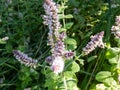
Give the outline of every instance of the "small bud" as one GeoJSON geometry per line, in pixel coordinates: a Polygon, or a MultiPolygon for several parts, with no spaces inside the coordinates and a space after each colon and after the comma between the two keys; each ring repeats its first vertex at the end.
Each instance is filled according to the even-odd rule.
{"type": "Polygon", "coordinates": [[[74,55],[74,52],[70,51],[68,51],[64,54],[67,60],[68,59],[72,59],[74,55]]]}
{"type": "Polygon", "coordinates": [[[53,57],[52,56],[48,56],[45,61],[50,65],[51,65],[53,61],[53,57]]]}

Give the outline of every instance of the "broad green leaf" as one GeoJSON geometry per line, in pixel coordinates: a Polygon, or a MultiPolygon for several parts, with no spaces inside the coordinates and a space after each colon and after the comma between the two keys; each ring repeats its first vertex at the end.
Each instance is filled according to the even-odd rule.
{"type": "Polygon", "coordinates": [[[113,48],[109,48],[106,53],[106,58],[109,59],[110,59],[116,56],[116,54],[117,56],[119,52],[120,54],[120,48],[115,47],[113,48]]]}
{"type": "Polygon", "coordinates": [[[117,64],[119,59],[119,56],[118,55],[116,56],[115,57],[108,60],[110,64],[117,64]]]}
{"type": "Polygon", "coordinates": [[[64,74],[65,77],[68,78],[69,78],[73,77],[74,73],[74,72],[69,71],[65,71],[64,74]]]}
{"type": "Polygon", "coordinates": [[[102,71],[98,73],[97,73],[95,78],[97,81],[104,82],[104,80],[112,76],[111,73],[112,72],[106,71],[102,71]]]}
{"type": "Polygon", "coordinates": [[[69,50],[73,50],[77,48],[77,43],[75,39],[70,38],[66,38],[65,41],[65,43],[68,45],[67,49],[69,50]]]}
{"type": "Polygon", "coordinates": [[[78,72],[80,69],[79,65],[74,61],[72,64],[72,67],[71,68],[73,72],[78,72]]]}
{"type": "Polygon", "coordinates": [[[65,43],[67,44],[71,44],[76,45],[77,44],[76,40],[71,38],[67,38],[66,40],[65,38],[65,43]]]}
{"type": "Polygon", "coordinates": [[[67,60],[66,65],[64,69],[65,73],[67,71],[73,72],[74,73],[79,71],[80,69],[79,65],[74,61],[68,61],[67,60]]]}

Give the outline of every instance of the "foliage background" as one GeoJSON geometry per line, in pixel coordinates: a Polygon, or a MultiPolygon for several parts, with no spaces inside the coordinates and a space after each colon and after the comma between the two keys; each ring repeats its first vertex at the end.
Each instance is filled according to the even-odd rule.
{"type": "MultiPolygon", "coordinates": [[[[32,70],[19,64],[19,62],[13,57],[12,50],[16,49],[22,51],[26,53],[33,58],[37,58],[39,61],[39,63],[44,63],[45,57],[48,56],[49,52],[49,46],[47,46],[47,34],[48,30],[47,30],[46,26],[44,26],[42,22],[43,22],[41,15],[45,14],[44,13],[44,10],[42,6],[43,4],[43,0],[0,0],[0,38],[7,36],[9,37],[9,40],[5,42],[0,41],[0,90],[23,90],[30,87],[34,90],[47,90],[44,85],[45,83],[45,77],[41,68],[39,68],[36,70],[32,70]]],[[[82,48],[86,45],[89,40],[89,37],[101,31],[105,31],[104,41],[108,44],[112,46],[116,46],[116,43],[111,35],[110,31],[111,27],[114,23],[115,17],[120,14],[120,1],[118,0],[69,0],[67,4],[68,8],[65,10],[65,14],[72,14],[74,18],[70,19],[66,19],[65,23],[68,25],[72,24],[72,25],[67,31],[68,36],[76,40],[77,42],[77,47],[75,51],[79,54],[81,53],[82,48]]],[[[82,69],[78,72],[76,74],[78,81],[78,87],[82,90],[89,90],[94,84],[98,83],[95,79],[95,77],[96,73],[102,70],[109,70],[110,65],[106,59],[105,55],[106,51],[107,50],[101,50],[97,48],[96,50],[87,56],[83,57],[84,61],[85,61],[83,66],[82,64],[82,60],[80,60],[79,65],[82,69]],[[90,57],[93,56],[95,57],[90,57]]],[[[57,3],[60,0],[56,0],[57,3]]]]}

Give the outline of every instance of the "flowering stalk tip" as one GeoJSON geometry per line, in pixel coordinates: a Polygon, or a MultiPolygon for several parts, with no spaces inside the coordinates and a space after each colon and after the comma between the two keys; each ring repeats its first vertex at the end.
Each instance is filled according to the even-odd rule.
{"type": "Polygon", "coordinates": [[[27,66],[29,66],[35,68],[36,68],[37,64],[37,60],[35,60],[29,57],[25,54],[21,52],[18,50],[13,50],[13,53],[16,59],[23,64],[27,66]]]}
{"type": "Polygon", "coordinates": [[[88,43],[83,49],[83,54],[86,55],[87,55],[91,52],[97,47],[104,48],[104,44],[102,40],[102,39],[104,35],[104,31],[101,32],[93,36],[91,36],[91,41],[89,42],[88,43]]]}
{"type": "Polygon", "coordinates": [[[111,33],[115,35],[114,36],[117,38],[120,38],[120,16],[116,16],[115,24],[117,25],[113,25],[111,29],[111,33]]]}
{"type": "Polygon", "coordinates": [[[53,72],[57,74],[62,72],[64,68],[64,57],[66,57],[68,59],[72,58],[74,54],[71,51],[69,52],[65,49],[64,40],[66,36],[66,33],[65,32],[61,32],[60,34],[59,30],[61,27],[61,25],[59,21],[58,8],[56,3],[54,2],[52,1],[54,0],[44,0],[44,2],[43,6],[46,14],[44,16],[43,14],[43,18],[44,22],[43,23],[48,26],[49,30],[48,37],[48,44],[50,45],[51,49],[51,51],[52,55],[47,57],[46,60],[47,64],[48,62],[50,66],[51,64],[51,68],[53,72]]]}

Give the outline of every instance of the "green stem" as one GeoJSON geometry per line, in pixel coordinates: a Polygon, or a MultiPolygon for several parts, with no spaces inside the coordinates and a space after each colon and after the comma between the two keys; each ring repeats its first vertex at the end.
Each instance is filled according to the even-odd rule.
{"type": "MultiPolygon", "coordinates": [[[[65,28],[65,19],[64,18],[62,19],[63,23],[63,27],[65,28]]],[[[65,2],[64,1],[60,3],[62,4],[60,5],[65,6],[65,2]]],[[[65,14],[63,10],[62,13],[63,17],[65,14]]]]}
{"type": "Polygon", "coordinates": [[[108,18],[108,23],[106,33],[106,41],[109,42],[110,36],[111,24],[111,0],[108,0],[109,8],[107,18],[108,16],[107,20],[108,18]]]}
{"type": "Polygon", "coordinates": [[[67,89],[67,85],[66,81],[65,76],[63,77],[64,81],[65,90],[69,90],[67,89]]]}

